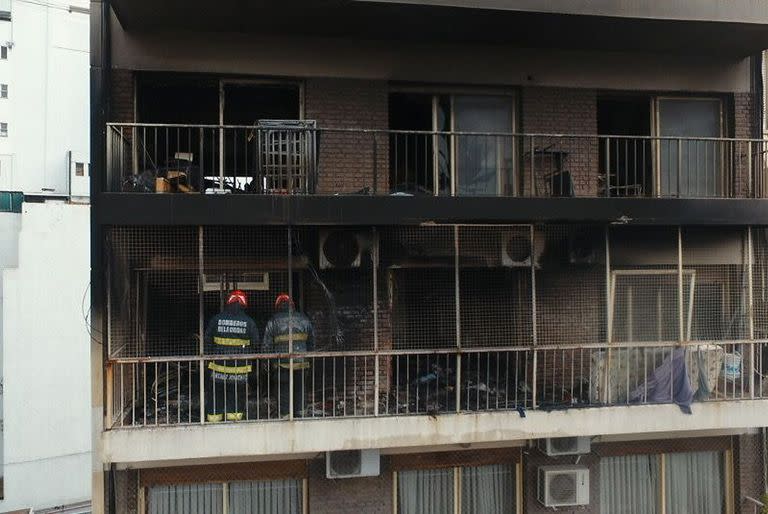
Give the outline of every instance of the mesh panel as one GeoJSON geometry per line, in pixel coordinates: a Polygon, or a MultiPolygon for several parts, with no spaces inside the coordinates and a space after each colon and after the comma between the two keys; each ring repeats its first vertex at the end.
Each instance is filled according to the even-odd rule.
{"type": "Polygon", "coordinates": [[[381,270],[387,274],[392,312],[393,348],[403,349],[452,347],[456,345],[455,254],[454,227],[400,227],[381,230],[381,270]]]}
{"type": "Polygon", "coordinates": [[[280,419],[294,406],[293,417],[366,416],[526,408],[566,408],[598,404],[668,402],[673,391],[655,391],[651,384],[684,374],[697,399],[737,399],[763,396],[768,387],[763,375],[764,344],[748,342],[752,331],[757,339],[767,333],[763,263],[768,245],[762,230],[753,229],[754,264],[749,268],[745,250],[750,245],[746,230],[701,228],[551,225],[463,226],[401,227],[281,227],[119,227],[109,231],[110,364],[106,375],[112,391],[109,413],[114,426],[196,423],[212,407],[245,420],[280,419]],[[261,339],[245,357],[200,357],[200,332],[221,309],[229,290],[243,288],[248,298],[247,314],[254,319],[261,336],[273,312],[277,294],[291,291],[298,310],[311,320],[315,346],[311,354],[291,356],[304,372],[291,375],[286,348],[265,355],[261,339]],[[241,383],[218,393],[210,364],[248,368],[241,383]]]}

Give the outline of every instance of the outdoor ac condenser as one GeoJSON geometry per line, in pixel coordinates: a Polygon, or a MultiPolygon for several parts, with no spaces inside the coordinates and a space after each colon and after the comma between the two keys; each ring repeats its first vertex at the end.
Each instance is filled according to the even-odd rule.
{"type": "Polygon", "coordinates": [[[546,507],[564,507],[585,505],[589,504],[589,470],[585,466],[542,466],[538,468],[538,501],[546,507]]]}
{"type": "Polygon", "coordinates": [[[349,478],[378,476],[380,473],[380,456],[378,448],[371,450],[355,450],[331,451],[326,453],[326,476],[330,479],[349,478]]]}
{"type": "Polygon", "coordinates": [[[558,456],[586,454],[591,452],[590,437],[562,437],[560,438],[551,438],[539,440],[539,449],[548,456],[554,457],[558,456]]]}
{"type": "Polygon", "coordinates": [[[319,240],[319,259],[320,269],[343,269],[360,268],[363,254],[375,255],[378,244],[377,238],[368,232],[345,229],[329,229],[320,231],[319,240]]]}
{"type": "Polygon", "coordinates": [[[532,261],[535,267],[540,267],[540,260],[545,248],[545,240],[542,234],[535,234],[533,245],[531,245],[530,231],[530,227],[520,227],[513,230],[502,232],[501,237],[501,262],[504,267],[531,267],[532,261]]]}

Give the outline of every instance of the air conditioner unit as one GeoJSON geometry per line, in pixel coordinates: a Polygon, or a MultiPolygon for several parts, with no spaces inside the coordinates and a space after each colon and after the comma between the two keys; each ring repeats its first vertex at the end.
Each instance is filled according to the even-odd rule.
{"type": "Polygon", "coordinates": [[[330,479],[366,477],[377,476],[380,474],[380,454],[378,449],[371,450],[357,450],[331,451],[326,453],[326,477],[330,479]]]}
{"type": "Polygon", "coordinates": [[[501,240],[501,257],[502,265],[506,267],[531,267],[532,260],[535,267],[540,267],[540,259],[544,251],[545,245],[545,241],[543,235],[539,234],[535,234],[533,250],[531,246],[530,228],[523,227],[517,230],[502,233],[501,240]]]}
{"type": "Polygon", "coordinates": [[[538,501],[546,507],[556,507],[579,506],[589,504],[589,469],[583,466],[540,466],[538,470],[538,501]]]}
{"type": "Polygon", "coordinates": [[[320,269],[347,269],[361,267],[362,254],[377,255],[378,239],[373,233],[346,229],[321,230],[319,238],[320,269]]]}
{"type": "Polygon", "coordinates": [[[591,451],[590,437],[562,437],[560,438],[551,438],[539,440],[539,447],[542,452],[549,456],[557,456],[587,454],[591,451]]]}

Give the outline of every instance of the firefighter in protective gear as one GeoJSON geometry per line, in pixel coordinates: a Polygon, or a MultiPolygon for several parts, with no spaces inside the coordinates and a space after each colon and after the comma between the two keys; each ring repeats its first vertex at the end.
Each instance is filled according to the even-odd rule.
{"type": "MultiPolygon", "coordinates": [[[[288,353],[290,341],[293,353],[301,353],[314,350],[314,329],[312,323],[306,315],[295,310],[293,301],[289,295],[280,293],[275,302],[275,313],[266,325],[263,342],[264,350],[270,353],[288,353]]],[[[288,416],[290,409],[290,375],[293,374],[293,416],[298,418],[305,403],[304,392],[305,375],[311,364],[302,357],[294,357],[292,367],[289,359],[280,359],[273,365],[280,412],[280,416],[284,417],[288,416]]]]}
{"type": "MultiPolygon", "coordinates": [[[[246,400],[246,386],[252,366],[248,361],[241,360],[208,361],[206,368],[205,402],[207,422],[238,421],[243,418],[244,407],[246,400]]],[[[224,310],[209,321],[204,335],[205,355],[222,355],[256,353],[259,342],[259,336],[256,323],[244,310],[248,304],[247,296],[243,291],[235,290],[228,297],[224,310]]]]}

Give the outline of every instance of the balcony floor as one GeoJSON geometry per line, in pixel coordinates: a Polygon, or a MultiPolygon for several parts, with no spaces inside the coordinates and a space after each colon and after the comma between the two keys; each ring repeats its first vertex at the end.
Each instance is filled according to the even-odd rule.
{"type": "Polygon", "coordinates": [[[269,459],[335,450],[376,448],[381,449],[455,445],[466,445],[521,441],[537,438],[575,436],[646,434],[698,430],[723,430],[768,426],[768,400],[743,400],[737,401],[693,403],[693,415],[684,415],[676,405],[652,405],[605,407],[546,412],[542,411],[528,412],[524,419],[515,412],[493,412],[470,414],[452,414],[436,416],[396,416],[392,417],[233,423],[133,429],[117,429],[102,433],[102,461],[138,467],[156,465],[160,462],[218,459],[259,458],[269,459]]]}
{"type": "Polygon", "coordinates": [[[360,195],[330,196],[292,196],[156,194],[102,193],[93,197],[93,219],[97,225],[310,225],[418,225],[426,223],[518,223],[541,222],[608,223],[650,225],[768,225],[768,201],[759,199],[585,198],[441,197],[364,196],[360,195]]]}

